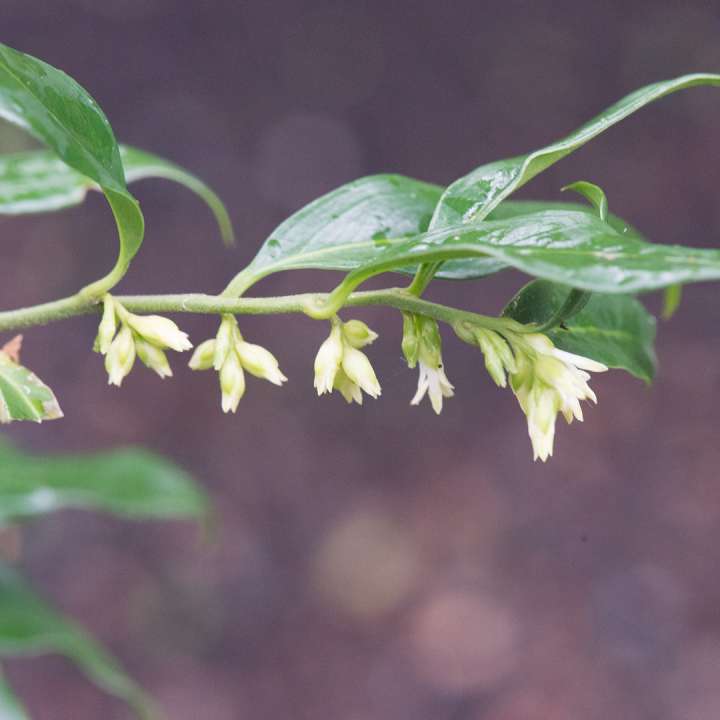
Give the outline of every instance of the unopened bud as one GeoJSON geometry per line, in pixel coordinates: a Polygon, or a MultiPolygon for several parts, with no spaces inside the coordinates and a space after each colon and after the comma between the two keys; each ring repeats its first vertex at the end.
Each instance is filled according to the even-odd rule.
{"type": "Polygon", "coordinates": [[[216,371],[219,371],[223,365],[236,340],[235,336],[235,332],[237,325],[234,317],[230,315],[224,315],[216,336],[216,341],[214,355],[213,366],[216,371]]]}
{"type": "Polygon", "coordinates": [[[419,353],[419,338],[417,324],[417,316],[410,313],[403,312],[403,334],[401,344],[401,348],[409,368],[414,368],[417,364],[419,353]]]}
{"type": "Polygon", "coordinates": [[[236,344],[235,348],[238,356],[243,367],[254,376],[265,379],[274,384],[279,386],[288,379],[281,373],[277,359],[266,349],[259,345],[249,343],[242,341],[236,344]]]}
{"type": "Polygon", "coordinates": [[[244,393],[245,389],[245,379],[243,370],[236,352],[231,351],[227,356],[220,370],[219,378],[222,395],[221,405],[224,413],[235,412],[244,393]]]}
{"type": "Polygon", "coordinates": [[[136,338],[135,345],[137,355],[146,367],[156,372],[161,378],[172,377],[172,371],[169,365],[165,352],[156,346],[140,338],[136,338]]]}
{"type": "Polygon", "coordinates": [[[366,355],[359,350],[347,346],[344,350],[342,360],[342,368],[349,379],[355,383],[371,397],[376,398],[381,394],[381,389],[379,383],[372,367],[366,355]]]}
{"type": "Polygon", "coordinates": [[[192,344],[189,340],[187,334],[181,331],[177,325],[172,320],[158,315],[140,316],[128,313],[127,322],[134,331],[144,339],[162,349],[169,348],[181,352],[192,348],[192,344]]]}
{"type": "Polygon", "coordinates": [[[95,346],[96,351],[104,355],[106,354],[115,335],[117,330],[117,320],[114,299],[107,293],[103,300],[103,313],[101,321],[99,325],[95,346]]]}
{"type": "Polygon", "coordinates": [[[370,344],[377,339],[378,334],[371,330],[364,322],[357,320],[351,320],[343,324],[342,330],[345,340],[353,347],[358,349],[370,344]]]}
{"type": "Polygon", "coordinates": [[[195,350],[189,362],[189,367],[193,370],[206,370],[213,367],[215,355],[216,340],[212,338],[200,344],[195,350]]]}
{"type": "Polygon", "coordinates": [[[135,342],[131,330],[127,325],[123,325],[120,331],[112,342],[105,357],[105,367],[109,377],[108,383],[120,387],[123,380],[129,373],[133,366],[136,354],[135,349],[135,342]]]}
{"type": "Polygon", "coordinates": [[[317,391],[318,395],[331,392],[335,383],[335,379],[341,364],[343,356],[343,344],[340,326],[334,322],[330,335],[321,345],[316,356],[314,363],[314,370],[315,374],[314,385],[317,391]]]}

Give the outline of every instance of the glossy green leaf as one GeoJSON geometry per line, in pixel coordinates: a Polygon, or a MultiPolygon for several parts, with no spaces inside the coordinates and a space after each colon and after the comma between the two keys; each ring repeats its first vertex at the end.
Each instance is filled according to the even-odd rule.
{"type": "Polygon", "coordinates": [[[441,198],[430,224],[432,230],[469,223],[476,223],[486,218],[488,214],[512,193],[543,171],[617,123],[654,101],[679,90],[703,85],[720,86],[720,74],[693,74],[647,86],[630,94],[565,138],[546,147],[523,156],[494,162],[480,167],[451,184],[441,198]]]}
{"type": "MultiPolygon", "coordinates": [[[[605,363],[608,367],[623,369],[649,383],[655,375],[657,364],[654,348],[656,319],[634,298],[627,295],[596,295],[591,297],[585,307],[558,327],[546,333],[558,348],[605,363]]],[[[521,322],[542,325],[555,313],[567,296],[569,288],[539,279],[528,284],[509,303],[503,314],[521,322]]]]}
{"type": "Polygon", "coordinates": [[[0,445],[0,524],[62,509],[73,508],[100,510],[132,518],[204,518],[208,512],[208,500],[204,493],[183,470],[172,463],[150,452],[138,449],[127,449],[94,454],[47,456],[29,456],[14,450],[5,445],[0,445]]]}
{"type": "Polygon", "coordinates": [[[124,700],[143,718],[150,718],[153,714],[151,702],[139,686],[127,676],[118,663],[86,632],[73,622],[56,612],[33,592],[14,570],[0,564],[0,654],[6,657],[19,656],[32,656],[51,653],[61,654],[73,660],[95,684],[106,692],[124,700]]]}
{"type": "Polygon", "coordinates": [[[88,295],[101,295],[121,278],[142,242],[144,231],[144,221],[138,204],[127,190],[119,148],[107,118],[92,97],[77,83],[63,72],[35,58],[0,44],[0,117],[24,129],[42,141],[68,165],[97,183],[107,197],[117,224],[120,242],[119,256],[114,269],[106,278],[85,289],[88,295]]]}
{"type": "MultiPolygon", "coordinates": [[[[43,150],[16,154],[0,157],[0,214],[20,214],[52,211],[80,204],[90,189],[99,189],[98,185],[87,177],[69,167],[52,152],[43,150]]],[[[127,146],[120,147],[127,183],[149,178],[164,178],[177,182],[194,192],[205,201],[215,216],[224,241],[228,244],[233,243],[233,229],[226,209],[216,194],[203,182],[178,166],[152,154],[127,146]]]]}
{"type": "Polygon", "coordinates": [[[0,720],[30,720],[29,716],[15,696],[12,690],[0,672],[0,720]]]}
{"type": "MultiPolygon", "coordinates": [[[[593,209],[582,204],[565,202],[517,201],[506,200],[490,213],[487,220],[507,220],[516,219],[522,216],[547,211],[564,210],[594,214],[593,209]]],[[[444,262],[441,268],[435,276],[439,278],[456,280],[460,279],[479,278],[505,269],[510,266],[501,260],[490,257],[467,258],[457,261],[452,260],[444,262]]],[[[632,236],[643,239],[637,230],[620,218],[610,213],[607,217],[607,221],[612,228],[624,236],[632,236]]]]}
{"type": "MultiPolygon", "coordinates": [[[[332,305],[342,303],[349,293],[368,278],[380,273],[428,262],[491,257],[528,274],[584,290],[606,293],[633,293],[657,289],[679,282],[683,283],[720,279],[720,251],[647,243],[634,236],[618,233],[592,213],[572,211],[546,211],[498,221],[487,221],[474,226],[467,225],[426,233],[413,239],[394,243],[372,262],[350,273],[332,294],[330,301],[332,305]]],[[[476,266],[473,262],[455,262],[455,277],[475,277],[476,266]]]]}
{"type": "Polygon", "coordinates": [[[377,175],[363,178],[342,186],[309,204],[291,216],[273,231],[251,263],[228,291],[235,289],[240,293],[249,284],[269,274],[283,270],[306,268],[349,270],[373,259],[395,239],[414,235],[425,230],[442,191],[440,187],[397,175],[377,175]]]}
{"type": "Polygon", "coordinates": [[[12,360],[10,356],[4,352],[0,350],[0,423],[7,423],[19,420],[29,420],[37,422],[61,418],[63,415],[56,398],[51,389],[42,382],[36,375],[26,368],[12,360]]]}
{"type": "Polygon", "coordinates": [[[596,210],[601,220],[606,221],[608,217],[608,204],[605,192],[599,186],[587,181],[577,181],[561,188],[561,191],[572,191],[581,195],[587,199],[596,210]]]}

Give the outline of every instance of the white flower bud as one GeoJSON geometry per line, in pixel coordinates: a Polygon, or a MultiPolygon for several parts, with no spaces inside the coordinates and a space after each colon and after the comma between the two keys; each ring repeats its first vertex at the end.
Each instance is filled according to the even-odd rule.
{"type": "Polygon", "coordinates": [[[345,346],[342,357],[342,368],[349,379],[356,384],[371,397],[376,398],[381,394],[381,389],[374,371],[366,355],[361,351],[351,347],[345,346]]]}
{"type": "Polygon", "coordinates": [[[235,348],[238,356],[243,367],[254,376],[265,379],[274,384],[279,386],[288,379],[283,374],[280,370],[278,362],[274,356],[266,349],[261,346],[241,341],[236,344],[235,348]]]}
{"type": "Polygon", "coordinates": [[[335,379],[341,364],[343,356],[343,344],[340,325],[334,322],[330,335],[321,345],[316,356],[314,364],[315,377],[314,384],[317,391],[318,395],[331,392],[335,383],[335,379]]]}
{"type": "Polygon", "coordinates": [[[193,370],[206,370],[213,367],[215,355],[216,340],[212,338],[200,344],[195,350],[189,362],[189,367],[193,370]]]}
{"type": "Polygon", "coordinates": [[[179,352],[192,348],[192,344],[189,340],[187,334],[181,331],[177,325],[170,319],[158,315],[140,316],[128,313],[127,322],[134,331],[144,339],[162,349],[169,348],[179,352]]]}
{"type": "Polygon", "coordinates": [[[378,334],[371,330],[364,322],[357,320],[350,320],[342,325],[342,332],[345,340],[354,348],[358,349],[370,344],[377,339],[378,334]]]}
{"type": "Polygon", "coordinates": [[[245,391],[245,379],[243,370],[239,359],[236,352],[231,351],[227,356],[220,370],[219,378],[222,395],[221,405],[224,413],[235,412],[242,397],[245,391]]]}
{"type": "Polygon", "coordinates": [[[123,379],[128,375],[132,368],[134,363],[136,354],[135,349],[135,342],[131,330],[127,325],[123,325],[120,331],[112,342],[105,357],[105,367],[109,377],[108,383],[119,387],[122,383],[123,379]]]}
{"type": "Polygon", "coordinates": [[[236,336],[237,324],[234,317],[229,315],[224,315],[216,336],[216,340],[213,366],[216,371],[219,371],[223,365],[227,357],[238,338],[236,336]]]}
{"type": "Polygon", "coordinates": [[[156,372],[161,378],[172,377],[172,371],[169,365],[165,352],[156,346],[140,338],[136,338],[135,345],[137,355],[146,367],[156,372]]]}
{"type": "Polygon", "coordinates": [[[105,356],[115,335],[117,330],[117,320],[114,299],[107,293],[103,300],[103,313],[101,321],[99,325],[95,346],[96,350],[105,356]]]}

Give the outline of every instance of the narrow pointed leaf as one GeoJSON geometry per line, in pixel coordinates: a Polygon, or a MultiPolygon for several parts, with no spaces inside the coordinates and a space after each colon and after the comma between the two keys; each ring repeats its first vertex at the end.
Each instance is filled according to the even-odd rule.
{"type": "Polygon", "coordinates": [[[720,86],[720,74],[693,74],[646,86],[630,94],[565,138],[546,147],[523,156],[494,162],[480,167],[451,184],[441,198],[430,225],[431,230],[481,221],[496,207],[512,193],[543,171],[617,123],[654,101],[679,90],[703,85],[720,86]]]}
{"type": "Polygon", "coordinates": [[[360,284],[373,275],[422,263],[454,260],[454,277],[473,277],[478,270],[472,259],[490,257],[531,275],[584,290],[606,293],[634,293],[659,289],[672,284],[720,279],[720,251],[648,243],[632,235],[619,233],[592,213],[569,211],[546,211],[503,220],[489,221],[473,226],[467,225],[426,233],[411,240],[394,243],[372,262],[350,273],[333,294],[333,304],[340,302],[360,284]]]}
{"type": "MultiPolygon", "coordinates": [[[[633,297],[626,295],[600,295],[594,294],[583,309],[565,321],[562,327],[556,327],[546,333],[558,347],[569,352],[591,358],[610,367],[623,369],[649,383],[655,375],[657,363],[654,347],[656,323],[654,317],[633,297]]],[[[567,296],[568,288],[548,281],[538,280],[527,284],[510,302],[502,314],[520,322],[542,325],[556,312],[567,296]]]]}
{"type": "MultiPolygon", "coordinates": [[[[24,129],[44,143],[69,166],[98,184],[108,199],[118,228],[120,247],[117,263],[111,277],[110,285],[123,275],[142,242],[144,231],[143,219],[139,206],[127,189],[118,145],[109,122],[96,102],[78,83],[61,71],[35,58],[0,44],[0,117],[24,129]]],[[[100,292],[107,290],[107,282],[93,288],[100,292]]]]}
{"type": "Polygon", "coordinates": [[[608,202],[605,192],[598,185],[585,181],[577,181],[560,189],[564,192],[569,190],[578,193],[587,199],[596,210],[601,220],[606,221],[608,216],[608,202]]]}
{"type": "Polygon", "coordinates": [[[207,516],[209,505],[206,495],[183,470],[167,460],[150,452],[138,449],[127,449],[94,454],[33,456],[18,452],[3,444],[0,448],[0,525],[16,520],[69,508],[100,510],[132,518],[190,518],[201,519],[207,516]]]}
{"type": "MultiPolygon", "coordinates": [[[[9,155],[0,157],[0,213],[9,215],[47,212],[77,205],[83,202],[89,190],[98,190],[99,186],[87,177],[69,167],[50,151],[40,150],[9,155]]],[[[203,182],[178,166],[159,157],[128,146],[120,147],[127,183],[150,178],[164,178],[177,182],[194,192],[207,203],[214,215],[226,244],[232,244],[234,239],[232,225],[225,207],[216,194],[203,182]]]]}
{"type": "Polygon", "coordinates": [[[140,687],[128,677],[117,662],[85,631],[75,623],[56,612],[33,592],[17,573],[6,566],[0,564],[0,655],[7,657],[22,655],[31,656],[52,653],[62,654],[75,662],[94,683],[104,691],[125,701],[143,718],[151,718],[152,704],[140,687]]]}
{"type": "Polygon", "coordinates": [[[29,420],[37,422],[61,418],[63,415],[53,391],[39,379],[36,375],[26,368],[15,362],[4,352],[0,351],[0,423],[7,423],[17,420],[29,420]]]}

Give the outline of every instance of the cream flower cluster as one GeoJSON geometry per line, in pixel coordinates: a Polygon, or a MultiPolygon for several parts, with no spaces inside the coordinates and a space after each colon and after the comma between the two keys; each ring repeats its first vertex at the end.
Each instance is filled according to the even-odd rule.
{"type": "Polygon", "coordinates": [[[508,320],[507,330],[502,333],[461,323],[454,328],[460,338],[479,347],[484,354],[486,369],[499,387],[506,387],[508,376],[513,391],[526,417],[535,460],[546,461],[553,453],[556,417],[561,412],[569,424],[573,419],[584,420],[580,403],[584,400],[598,401],[588,384],[589,372],[602,372],[608,369],[605,365],[585,357],[557,349],[548,337],[539,333],[519,333],[520,326],[508,320]]]}
{"type": "Polygon", "coordinates": [[[197,347],[188,366],[194,370],[205,370],[213,368],[218,371],[221,391],[221,405],[224,413],[235,412],[245,392],[245,371],[256,377],[266,380],[280,387],[287,379],[280,370],[278,362],[274,356],[262,346],[246,342],[241,335],[236,319],[231,315],[224,315],[216,337],[205,341],[197,347]]]}
{"type": "Polygon", "coordinates": [[[330,393],[334,389],[338,390],[348,403],[356,402],[362,404],[362,391],[376,399],[381,393],[381,388],[371,364],[361,349],[370,344],[378,337],[364,322],[353,320],[344,323],[335,316],[331,321],[331,332],[327,339],[322,343],[316,356],[314,365],[315,375],[314,385],[319,395],[330,393]]]}
{"type": "Polygon", "coordinates": [[[105,367],[108,374],[108,382],[119,387],[130,372],[137,356],[148,368],[153,370],[162,378],[173,376],[169,365],[165,351],[169,349],[182,352],[193,347],[186,334],[181,331],[175,323],[167,318],[155,315],[141,316],[129,312],[109,294],[103,298],[103,312],[94,349],[105,356],[105,367]]]}

